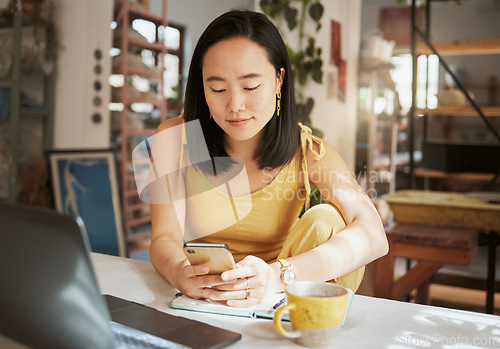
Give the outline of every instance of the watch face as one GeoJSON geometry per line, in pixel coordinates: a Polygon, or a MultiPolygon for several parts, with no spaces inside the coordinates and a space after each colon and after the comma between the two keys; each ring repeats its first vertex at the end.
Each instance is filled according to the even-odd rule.
{"type": "Polygon", "coordinates": [[[295,271],[294,270],[289,268],[289,269],[284,270],[283,275],[283,283],[284,281],[287,285],[288,284],[294,281],[296,277],[295,271]]]}

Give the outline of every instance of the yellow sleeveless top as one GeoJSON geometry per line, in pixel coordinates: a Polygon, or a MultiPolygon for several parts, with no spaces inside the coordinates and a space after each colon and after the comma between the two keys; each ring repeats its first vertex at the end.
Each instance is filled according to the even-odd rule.
{"type": "Polygon", "coordinates": [[[290,230],[298,220],[301,209],[305,205],[308,210],[310,189],[308,178],[306,159],[304,155],[309,147],[315,160],[319,160],[324,154],[324,147],[320,140],[313,136],[309,128],[299,123],[301,130],[301,146],[290,162],[283,166],[272,182],[263,188],[248,195],[236,196],[227,195],[227,191],[213,185],[201,171],[194,166],[186,167],[184,171],[186,200],[186,216],[185,235],[187,242],[224,243],[228,245],[237,263],[250,253],[268,262],[276,259],[290,230]],[[300,187],[299,175],[301,166],[305,178],[304,189],[300,187]],[[319,145],[319,153],[313,150],[313,141],[319,145]]]}

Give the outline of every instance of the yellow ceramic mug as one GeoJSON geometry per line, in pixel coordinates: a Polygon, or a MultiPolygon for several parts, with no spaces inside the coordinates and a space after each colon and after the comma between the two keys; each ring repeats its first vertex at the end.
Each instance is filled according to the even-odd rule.
{"type": "Polygon", "coordinates": [[[344,287],[330,283],[324,282],[316,282],[304,281],[302,282],[295,282],[287,286],[285,291],[287,298],[287,304],[276,311],[273,319],[276,330],[281,334],[289,338],[293,338],[298,344],[309,347],[322,347],[331,345],[335,342],[338,332],[347,310],[349,302],[350,294],[344,287]],[[281,324],[283,313],[288,310],[289,312],[289,317],[295,331],[291,332],[285,330],[281,324]]]}

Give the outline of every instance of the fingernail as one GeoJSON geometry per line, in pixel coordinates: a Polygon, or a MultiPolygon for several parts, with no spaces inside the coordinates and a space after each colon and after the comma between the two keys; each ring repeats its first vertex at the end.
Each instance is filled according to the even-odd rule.
{"type": "Polygon", "coordinates": [[[234,305],[234,302],[230,300],[228,300],[227,303],[227,305],[231,306],[234,305]]]}
{"type": "Polygon", "coordinates": [[[216,294],[215,293],[211,293],[210,296],[211,299],[216,299],[216,294]]]}
{"type": "Polygon", "coordinates": [[[208,273],[209,270],[208,267],[202,267],[201,269],[201,273],[208,273]]]}
{"type": "Polygon", "coordinates": [[[228,278],[229,278],[227,273],[225,272],[221,274],[221,276],[222,280],[226,281],[228,278]]]}

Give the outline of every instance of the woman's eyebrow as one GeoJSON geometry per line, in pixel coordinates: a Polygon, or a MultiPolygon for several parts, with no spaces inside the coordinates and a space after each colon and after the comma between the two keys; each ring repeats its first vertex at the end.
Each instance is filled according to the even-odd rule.
{"type": "Polygon", "coordinates": [[[256,73],[251,73],[247,74],[238,78],[238,80],[254,78],[260,77],[263,75],[256,73]]]}
{"type": "MultiPolygon", "coordinates": [[[[251,73],[238,77],[238,80],[248,79],[260,77],[263,75],[256,73],[251,73]]],[[[215,76],[211,76],[207,78],[207,82],[216,81],[224,81],[226,80],[221,77],[215,76]]]]}

